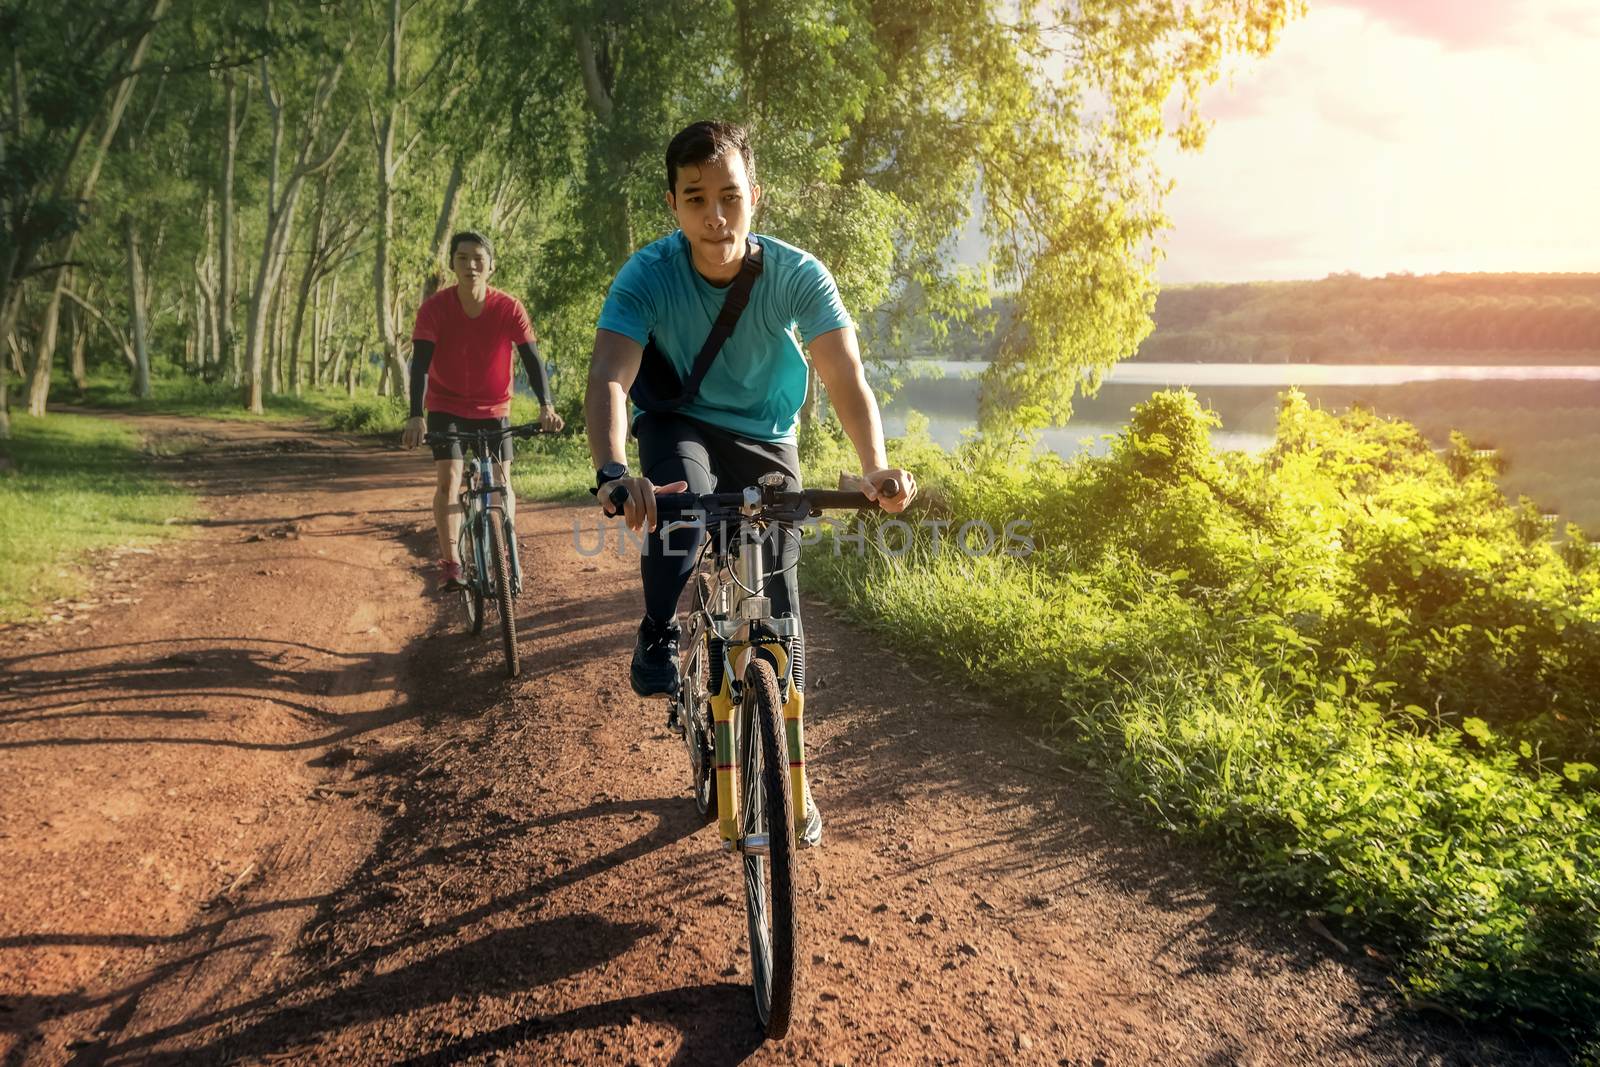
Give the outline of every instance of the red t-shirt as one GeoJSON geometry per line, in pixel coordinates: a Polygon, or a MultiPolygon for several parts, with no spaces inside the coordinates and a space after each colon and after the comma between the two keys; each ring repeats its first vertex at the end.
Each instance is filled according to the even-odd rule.
{"type": "Polygon", "coordinates": [[[526,310],[518,299],[490,286],[484,309],[475,319],[465,313],[456,287],[451,286],[431,296],[419,307],[412,336],[414,341],[432,341],[436,347],[428,370],[425,408],[466,418],[496,418],[508,415],[513,392],[513,355],[516,345],[536,339],[526,310]]]}

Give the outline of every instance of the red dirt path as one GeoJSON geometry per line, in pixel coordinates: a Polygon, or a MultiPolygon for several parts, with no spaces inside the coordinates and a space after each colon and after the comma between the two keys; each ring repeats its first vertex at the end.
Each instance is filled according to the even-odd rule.
{"type": "Polygon", "coordinates": [[[0,1063],[282,1062],[1316,1064],[1559,1062],[1552,1052],[1400,1010],[1380,960],[1337,948],[1296,920],[1243,908],[1204,870],[1205,856],[1153,837],[1100,803],[1094,781],[1031,742],[1028,724],[919,673],[816,605],[810,609],[808,740],[828,841],[801,858],[802,978],[790,1039],[764,1045],[752,1019],[738,873],[692,810],[680,744],[661,727],[662,707],[633,697],[623,676],[639,605],[633,562],[612,552],[587,560],[572,550],[572,527],[589,509],[525,504],[518,515],[530,590],[521,607],[523,677],[505,683],[492,636],[466,638],[448,606],[426,595],[431,536],[426,462],[358,440],[286,427],[148,417],[132,420],[149,435],[193,435],[205,450],[158,462],[201,495],[205,513],[190,537],[147,552],[108,552],[92,593],[61,621],[0,631],[0,904],[0,1063]]]}

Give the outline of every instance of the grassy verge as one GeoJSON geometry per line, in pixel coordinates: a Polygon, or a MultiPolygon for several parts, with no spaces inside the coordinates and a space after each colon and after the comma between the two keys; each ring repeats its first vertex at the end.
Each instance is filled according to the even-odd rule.
{"type": "MultiPolygon", "coordinates": [[[[927,489],[922,518],[948,522],[941,552],[924,529],[908,554],[818,545],[803,572],[809,588],[840,603],[887,639],[1049,723],[1061,743],[1134,813],[1204,846],[1245,895],[1290,913],[1312,912],[1353,943],[1374,944],[1397,961],[1397,981],[1412,999],[1471,1017],[1499,1019],[1600,1052],[1600,758],[1600,552],[1575,533],[1555,542],[1535,510],[1507,503],[1494,485],[1494,469],[1463,444],[1440,457],[1413,428],[1358,412],[1339,418],[1286,402],[1275,448],[1260,458],[1212,453],[1209,417],[1185,394],[1163,394],[1141,409],[1106,458],[1006,457],[975,448],[950,456],[914,439],[898,447],[927,489]],[[1016,517],[1030,521],[1031,555],[988,550],[977,526],[965,552],[951,549],[964,522],[999,530],[1016,517]]],[[[818,474],[838,465],[837,442],[808,443],[808,469],[818,474]]]]}
{"type": "Polygon", "coordinates": [[[349,398],[343,390],[309,390],[298,396],[291,394],[270,394],[263,397],[264,414],[253,415],[243,407],[240,390],[223,383],[209,383],[186,377],[155,378],[152,383],[152,398],[141,399],[131,395],[126,380],[93,378],[81,394],[65,384],[52,391],[51,405],[69,404],[139,413],[184,415],[214,419],[245,421],[289,419],[312,419],[329,420],[370,398],[349,398]]]}
{"type": "Polygon", "coordinates": [[[192,497],[165,481],[150,475],[137,433],[92,417],[57,414],[44,418],[14,417],[11,440],[0,442],[0,456],[8,461],[0,475],[0,623],[35,617],[53,600],[79,594],[90,580],[85,561],[95,550],[171,537],[182,527],[164,524],[169,517],[190,515],[194,506],[192,497]]]}

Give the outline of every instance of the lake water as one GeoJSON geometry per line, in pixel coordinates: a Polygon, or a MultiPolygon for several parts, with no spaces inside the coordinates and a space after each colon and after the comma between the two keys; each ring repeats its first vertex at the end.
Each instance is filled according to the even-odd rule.
{"type": "MultiPolygon", "coordinates": [[[[1191,363],[1134,363],[1115,365],[1095,397],[1077,399],[1069,426],[1045,431],[1042,443],[1064,456],[1084,451],[1105,452],[1105,436],[1120,431],[1131,407],[1159,389],[1187,386],[1224,420],[1211,438],[1218,449],[1262,450],[1272,442],[1279,393],[1298,386],[1313,403],[1338,410],[1359,402],[1381,413],[1414,419],[1442,405],[1472,409],[1521,409],[1550,403],[1551,383],[1572,383],[1572,390],[1557,390],[1584,403],[1596,402],[1595,415],[1600,420],[1600,366],[1367,365],[1191,363]]],[[[913,409],[928,417],[931,436],[942,445],[953,447],[976,422],[978,385],[974,378],[986,365],[972,362],[922,360],[901,374],[903,386],[884,408],[885,431],[892,436],[904,432],[906,415],[913,409]]]]}

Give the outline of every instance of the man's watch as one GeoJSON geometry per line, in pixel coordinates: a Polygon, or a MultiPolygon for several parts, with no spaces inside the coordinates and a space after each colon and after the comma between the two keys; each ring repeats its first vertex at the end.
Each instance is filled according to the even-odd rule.
{"type": "Polygon", "coordinates": [[[597,495],[600,487],[609,482],[628,477],[629,472],[625,464],[613,461],[601,466],[596,473],[596,485],[589,491],[597,495]]]}

